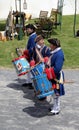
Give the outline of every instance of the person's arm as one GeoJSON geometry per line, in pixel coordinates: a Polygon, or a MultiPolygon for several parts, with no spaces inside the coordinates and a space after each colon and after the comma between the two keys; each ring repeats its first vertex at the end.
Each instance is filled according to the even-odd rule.
{"type": "Polygon", "coordinates": [[[27,48],[29,52],[29,54],[32,54],[34,48],[36,44],[35,43],[33,38],[30,38],[28,41],[27,48]]]}
{"type": "Polygon", "coordinates": [[[56,60],[54,66],[53,66],[55,74],[59,73],[62,69],[63,64],[64,60],[64,59],[63,55],[58,55],[56,58],[56,60]]]}

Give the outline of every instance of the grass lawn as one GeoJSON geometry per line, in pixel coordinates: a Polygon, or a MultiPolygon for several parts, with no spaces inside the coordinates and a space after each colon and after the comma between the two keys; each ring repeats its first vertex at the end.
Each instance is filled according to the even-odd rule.
{"type": "MultiPolygon", "coordinates": [[[[65,56],[65,60],[64,67],[65,69],[69,68],[73,69],[72,68],[74,69],[79,68],[79,38],[75,37],[77,38],[74,37],[73,28],[74,22],[73,24],[74,20],[74,18],[71,14],[71,16],[63,16],[62,21],[62,27],[60,31],[60,27],[57,27],[57,29],[53,29],[51,37],[56,37],[60,39],[62,48],[64,52],[65,56]]],[[[9,41],[4,42],[0,41],[0,67],[6,67],[10,68],[13,67],[12,63],[11,61],[17,57],[16,53],[15,52],[15,48],[20,47],[24,48],[28,39],[28,37],[26,36],[22,39],[24,40],[13,39],[15,40],[9,41]]],[[[77,31],[79,28],[79,17],[77,14],[76,29],[77,31]]],[[[45,39],[45,43],[49,46],[48,41],[47,43],[47,39],[45,39]]],[[[34,21],[32,20],[30,21],[28,21],[32,23],[34,21]]]]}

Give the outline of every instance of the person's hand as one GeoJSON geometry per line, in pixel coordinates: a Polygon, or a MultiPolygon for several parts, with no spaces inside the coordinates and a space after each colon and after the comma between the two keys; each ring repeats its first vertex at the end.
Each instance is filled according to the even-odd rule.
{"type": "Polygon", "coordinates": [[[44,63],[47,63],[49,59],[48,57],[44,57],[44,63]]]}
{"type": "Polygon", "coordinates": [[[41,57],[40,60],[40,62],[44,62],[44,58],[41,57]]]}
{"type": "Polygon", "coordinates": [[[41,56],[40,61],[46,63],[48,62],[48,57],[47,57],[42,58],[41,56]]]}
{"type": "Polygon", "coordinates": [[[33,60],[31,60],[30,63],[30,67],[33,67],[35,65],[35,61],[33,60]]]}
{"type": "Polygon", "coordinates": [[[19,51],[22,56],[24,52],[24,49],[22,48],[20,48],[19,51]]]}

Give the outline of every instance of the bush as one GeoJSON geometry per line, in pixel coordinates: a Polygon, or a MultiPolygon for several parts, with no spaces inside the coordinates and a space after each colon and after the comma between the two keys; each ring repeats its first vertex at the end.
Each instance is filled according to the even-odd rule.
{"type": "Polygon", "coordinates": [[[4,31],[6,26],[5,22],[1,21],[0,22],[0,31],[4,31]]]}
{"type": "Polygon", "coordinates": [[[46,19],[41,19],[39,20],[39,24],[42,30],[44,29],[45,30],[49,30],[50,31],[51,30],[53,26],[53,22],[49,19],[45,18],[46,19]]]}

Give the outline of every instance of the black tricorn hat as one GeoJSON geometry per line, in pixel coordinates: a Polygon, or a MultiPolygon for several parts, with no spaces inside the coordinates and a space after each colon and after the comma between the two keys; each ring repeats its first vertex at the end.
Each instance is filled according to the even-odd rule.
{"type": "Polygon", "coordinates": [[[36,29],[34,25],[32,24],[28,24],[27,26],[26,24],[26,29],[29,28],[35,30],[36,29]]]}
{"type": "Polygon", "coordinates": [[[48,41],[49,43],[54,45],[55,46],[60,47],[60,40],[59,40],[56,38],[49,38],[48,41]]]}

